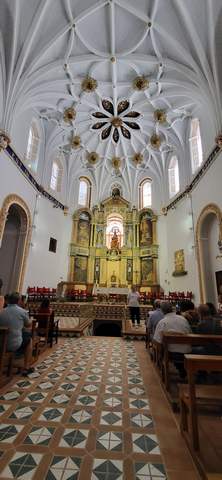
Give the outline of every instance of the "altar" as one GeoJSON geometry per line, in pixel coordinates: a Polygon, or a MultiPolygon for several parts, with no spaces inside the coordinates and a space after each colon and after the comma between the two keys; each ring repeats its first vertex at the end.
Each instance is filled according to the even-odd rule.
{"type": "Polygon", "coordinates": [[[92,210],[82,208],[76,211],[73,216],[73,227],[70,248],[70,260],[68,281],[75,283],[75,288],[88,290],[94,286],[94,294],[108,295],[127,295],[130,287],[135,284],[144,291],[158,291],[157,269],[158,261],[158,248],[156,234],[156,224],[157,218],[151,209],[147,208],[140,211],[121,196],[119,190],[115,188],[110,196],[98,205],[93,206],[92,210]]]}
{"type": "Polygon", "coordinates": [[[116,295],[128,295],[129,291],[129,289],[128,288],[114,287],[100,287],[95,285],[93,289],[93,295],[106,295],[108,296],[113,294],[116,295]]]}

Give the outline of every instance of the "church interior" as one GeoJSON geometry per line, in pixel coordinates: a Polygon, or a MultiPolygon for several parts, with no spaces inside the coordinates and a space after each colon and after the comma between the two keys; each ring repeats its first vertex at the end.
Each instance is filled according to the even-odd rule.
{"type": "Polygon", "coordinates": [[[53,480],[222,480],[222,85],[222,0],[24,0],[0,0],[0,363],[0,479],[53,480]],[[8,310],[17,308],[15,291],[30,324],[23,323],[21,334],[29,330],[30,368],[23,370],[27,355],[8,348],[11,331],[4,319],[8,310]],[[161,315],[152,330],[151,325],[157,310],[161,315]],[[179,322],[186,322],[187,330],[179,330],[179,322]],[[174,318],[174,326],[166,327],[168,318],[174,318]],[[158,341],[159,326],[164,329],[158,341]]]}

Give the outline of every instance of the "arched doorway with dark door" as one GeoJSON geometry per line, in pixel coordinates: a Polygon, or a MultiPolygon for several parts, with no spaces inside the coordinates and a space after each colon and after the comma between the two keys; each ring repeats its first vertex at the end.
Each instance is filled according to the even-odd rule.
{"type": "Polygon", "coordinates": [[[21,291],[24,276],[25,266],[27,258],[30,241],[30,228],[31,218],[29,210],[24,201],[15,195],[11,195],[6,198],[3,204],[1,211],[0,240],[1,238],[0,253],[0,277],[3,281],[2,293],[5,294],[16,290],[21,291]]]}
{"type": "Polygon", "coordinates": [[[218,246],[221,242],[222,238],[222,214],[218,206],[214,204],[208,204],[202,211],[198,219],[196,232],[197,254],[198,268],[200,288],[200,300],[202,303],[211,302],[217,306],[218,301],[218,296],[216,278],[216,267],[217,251],[219,254],[218,246]]]}

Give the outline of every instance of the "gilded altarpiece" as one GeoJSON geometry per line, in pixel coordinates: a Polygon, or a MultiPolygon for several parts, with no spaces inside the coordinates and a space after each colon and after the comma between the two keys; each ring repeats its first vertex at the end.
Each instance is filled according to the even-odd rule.
{"type": "Polygon", "coordinates": [[[97,285],[101,287],[126,287],[133,284],[140,285],[143,290],[158,289],[157,274],[158,248],[156,237],[156,217],[150,208],[139,211],[134,207],[132,209],[129,203],[119,195],[115,195],[108,198],[99,205],[94,206],[91,211],[86,209],[80,209],[73,214],[73,228],[70,249],[70,260],[69,281],[76,285],[97,285]]]}

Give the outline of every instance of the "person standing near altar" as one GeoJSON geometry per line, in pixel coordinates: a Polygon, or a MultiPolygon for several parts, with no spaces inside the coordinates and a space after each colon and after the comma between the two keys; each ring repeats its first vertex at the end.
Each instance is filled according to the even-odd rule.
{"type": "Polygon", "coordinates": [[[140,297],[139,292],[138,293],[135,286],[132,286],[131,288],[131,292],[129,292],[127,299],[127,303],[129,307],[130,311],[130,314],[133,327],[135,326],[135,322],[137,322],[137,328],[139,327],[140,323],[140,312],[139,301],[140,297]]]}

